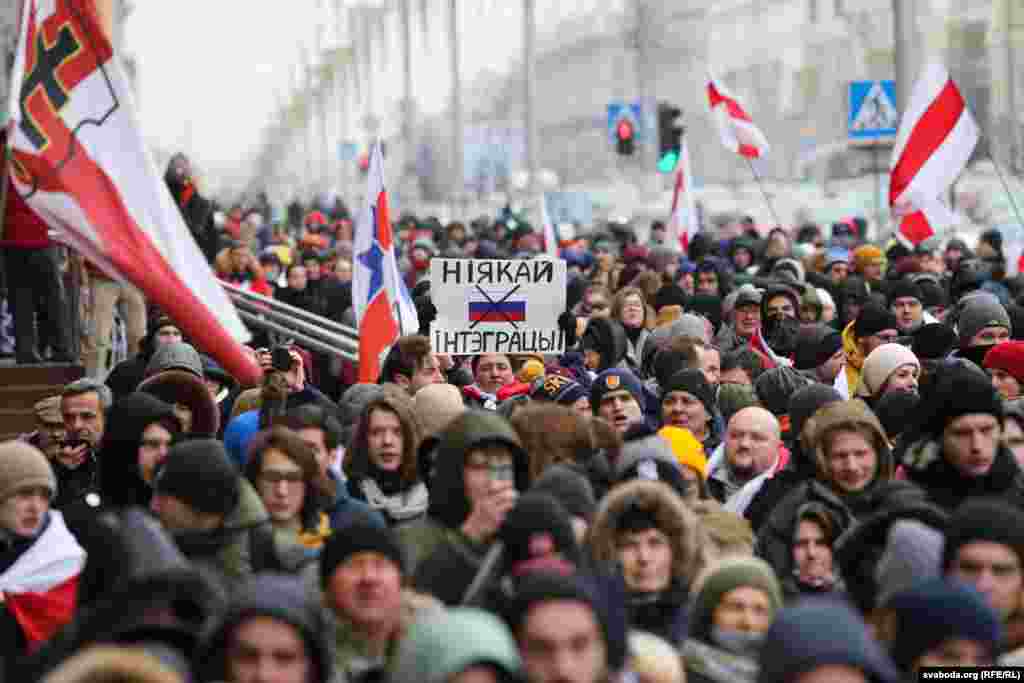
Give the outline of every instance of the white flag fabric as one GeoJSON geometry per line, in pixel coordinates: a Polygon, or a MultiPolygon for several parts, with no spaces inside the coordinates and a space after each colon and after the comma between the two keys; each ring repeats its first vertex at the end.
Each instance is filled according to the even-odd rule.
{"type": "Polygon", "coordinates": [[[545,196],[542,193],[540,197],[541,209],[541,214],[543,226],[546,256],[553,259],[557,259],[559,254],[557,234],[554,225],[552,224],[548,210],[545,196]]]}
{"type": "Polygon", "coordinates": [[[673,250],[686,252],[691,242],[699,231],[699,224],[693,190],[693,178],[691,160],[687,141],[684,137],[681,143],[680,157],[677,169],[667,239],[673,250]]]}
{"type": "Polygon", "coordinates": [[[889,201],[895,215],[902,217],[901,234],[916,244],[955,222],[951,212],[942,204],[940,199],[964,169],[980,138],[980,131],[959,89],[944,66],[938,63],[930,63],[914,87],[901,123],[893,153],[889,201]]]}
{"type": "Polygon", "coordinates": [[[770,149],[766,136],[756,125],[738,98],[731,93],[724,84],[709,72],[708,76],[707,89],[710,110],[718,128],[722,144],[732,152],[751,159],[765,157],[770,149]]]}
{"type": "Polygon", "coordinates": [[[250,335],[190,233],[143,140],[127,79],[99,22],[92,3],[63,0],[25,0],[19,42],[12,74],[9,107],[10,176],[19,195],[53,230],[66,234],[75,247],[100,267],[138,286],[149,300],[159,305],[201,349],[215,357],[232,376],[244,383],[257,382],[262,373],[241,345],[250,335]]]}

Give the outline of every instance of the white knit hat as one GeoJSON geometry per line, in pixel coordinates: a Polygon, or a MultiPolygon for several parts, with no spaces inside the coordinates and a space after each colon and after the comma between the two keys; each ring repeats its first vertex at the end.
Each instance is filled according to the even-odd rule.
{"type": "Polygon", "coordinates": [[[877,395],[891,375],[900,367],[906,365],[912,365],[920,369],[920,362],[914,353],[907,347],[896,343],[887,343],[878,347],[868,355],[864,362],[861,377],[861,382],[855,395],[862,397],[869,397],[877,395]]]}

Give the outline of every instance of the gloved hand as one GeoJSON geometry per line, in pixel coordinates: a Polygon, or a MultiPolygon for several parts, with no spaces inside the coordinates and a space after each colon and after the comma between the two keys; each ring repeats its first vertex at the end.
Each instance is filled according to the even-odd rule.
{"type": "Polygon", "coordinates": [[[567,310],[560,315],[558,319],[558,323],[559,327],[563,332],[565,336],[565,346],[568,348],[576,345],[577,341],[577,317],[567,310]]]}
{"type": "Polygon", "coordinates": [[[415,301],[415,305],[420,326],[419,333],[425,336],[429,336],[430,324],[436,319],[437,313],[437,309],[428,296],[418,297],[415,301]]]}

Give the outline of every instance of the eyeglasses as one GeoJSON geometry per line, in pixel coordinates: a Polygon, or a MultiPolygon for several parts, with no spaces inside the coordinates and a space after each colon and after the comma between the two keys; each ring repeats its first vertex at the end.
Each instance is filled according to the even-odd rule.
{"type": "Polygon", "coordinates": [[[511,481],[515,479],[515,467],[514,462],[508,461],[492,460],[483,459],[479,460],[471,460],[466,463],[466,468],[478,471],[488,470],[491,479],[498,481],[511,481]]]}
{"type": "Polygon", "coordinates": [[[283,472],[277,471],[269,471],[260,473],[260,480],[264,483],[272,486],[284,482],[290,485],[301,483],[304,481],[304,474],[300,471],[283,472]]]}

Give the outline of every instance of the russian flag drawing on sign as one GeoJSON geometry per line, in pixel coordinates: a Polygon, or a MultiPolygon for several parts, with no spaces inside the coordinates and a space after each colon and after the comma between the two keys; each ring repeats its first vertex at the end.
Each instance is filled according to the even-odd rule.
{"type": "Polygon", "coordinates": [[[477,287],[471,296],[471,300],[468,304],[468,318],[470,322],[476,323],[481,322],[511,323],[526,322],[526,300],[514,298],[516,288],[512,290],[487,290],[477,287]]]}
{"type": "Polygon", "coordinates": [[[469,321],[474,322],[524,322],[526,318],[526,301],[509,301],[492,303],[484,301],[485,302],[469,302],[469,321]]]}

